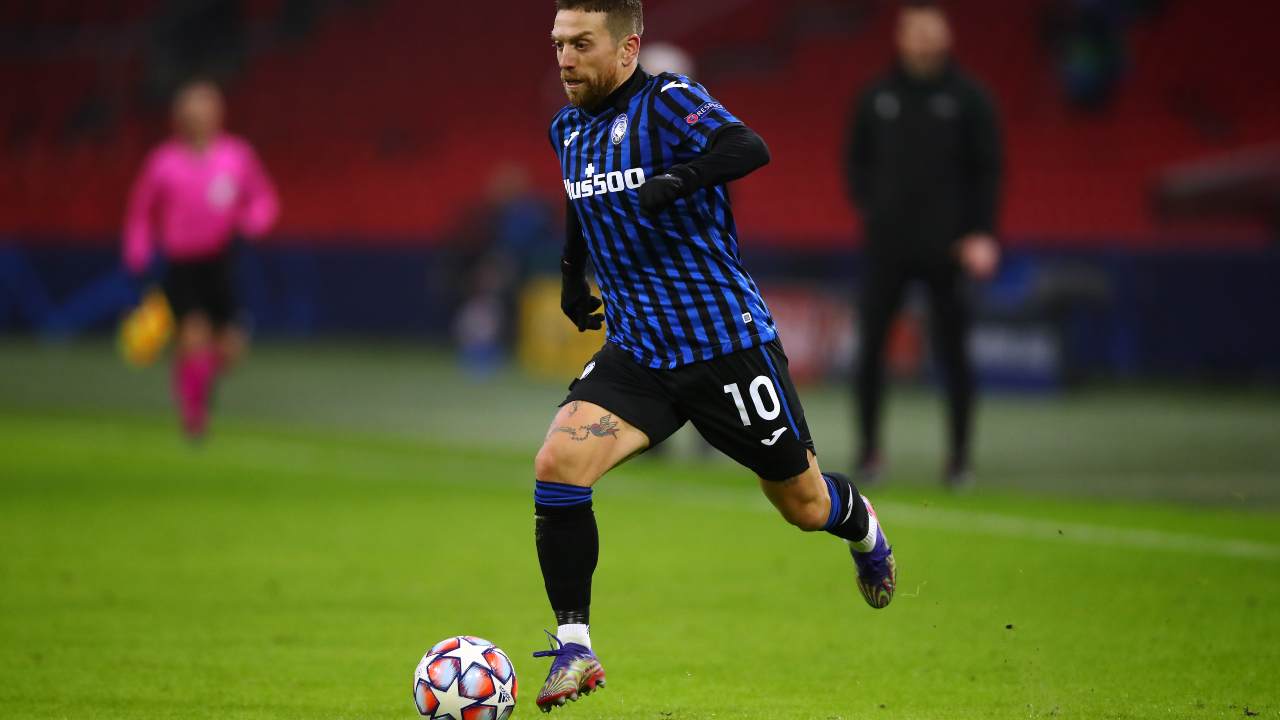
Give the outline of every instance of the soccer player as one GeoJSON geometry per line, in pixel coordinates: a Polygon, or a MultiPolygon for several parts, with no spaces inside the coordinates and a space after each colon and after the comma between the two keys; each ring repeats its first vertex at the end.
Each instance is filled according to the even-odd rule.
{"type": "Polygon", "coordinates": [[[536,545],[546,589],[558,626],[550,651],[536,654],[554,659],[536,703],[546,712],[602,685],[606,676],[588,635],[591,582],[599,553],[591,487],[610,469],[663,441],[689,421],[713,446],[757,474],[762,490],[786,520],[805,531],[825,531],[845,540],[855,562],[859,589],[872,608],[888,606],[897,583],[893,555],[870,504],[844,475],[822,473],[770,311],[739,259],[737,233],[725,185],[765,165],[771,159],[763,140],[689,77],[669,74],[650,76],[637,63],[643,29],[641,0],[559,0],[552,35],[563,86],[570,103],[553,120],[549,139],[560,160],[568,200],[567,233],[562,264],[562,309],[580,330],[597,329],[608,319],[607,342],[573,382],[535,460],[536,545]],[[585,276],[590,256],[604,300],[592,296],[585,276]]]}
{"type": "Polygon", "coordinates": [[[219,374],[229,370],[245,351],[246,336],[236,322],[236,304],[232,289],[232,240],[238,234],[257,239],[270,230],[278,218],[279,204],[275,188],[251,146],[244,139],[222,132],[223,102],[219,89],[208,81],[192,81],[178,90],[171,108],[175,136],[153,149],[133,187],[124,228],[123,256],[127,269],[136,276],[144,276],[151,267],[157,250],[167,261],[162,285],[177,321],[177,343],[171,385],[184,432],[192,439],[202,438],[207,428],[209,399],[219,374]]]}

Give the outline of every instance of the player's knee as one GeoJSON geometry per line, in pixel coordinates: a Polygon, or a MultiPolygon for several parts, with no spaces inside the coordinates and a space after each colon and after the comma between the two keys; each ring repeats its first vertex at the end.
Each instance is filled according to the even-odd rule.
{"type": "Polygon", "coordinates": [[[580,454],[560,443],[548,441],[541,448],[535,457],[534,466],[535,477],[540,481],[583,486],[592,485],[588,476],[586,464],[580,454]]]}
{"type": "Polygon", "coordinates": [[[183,351],[193,351],[204,350],[212,344],[213,338],[212,328],[208,320],[202,313],[192,313],[182,319],[179,329],[179,342],[183,351]]]}
{"type": "Polygon", "coordinates": [[[544,443],[535,456],[534,465],[534,473],[536,478],[545,482],[558,482],[558,475],[559,471],[558,464],[559,459],[556,450],[548,443],[544,443]]]}

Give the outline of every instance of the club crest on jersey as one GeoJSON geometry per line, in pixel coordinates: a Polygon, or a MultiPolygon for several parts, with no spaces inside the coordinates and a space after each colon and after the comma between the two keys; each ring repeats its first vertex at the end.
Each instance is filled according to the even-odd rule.
{"type": "Polygon", "coordinates": [[[614,145],[619,145],[626,137],[629,127],[629,120],[626,114],[622,114],[613,122],[611,133],[611,140],[614,145]]]}

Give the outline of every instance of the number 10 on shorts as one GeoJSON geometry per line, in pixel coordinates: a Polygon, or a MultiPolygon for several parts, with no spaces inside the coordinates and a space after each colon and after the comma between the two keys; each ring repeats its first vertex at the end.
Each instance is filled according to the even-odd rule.
{"type": "MultiPolygon", "coordinates": [[[[774,385],[770,378],[762,375],[757,377],[750,383],[748,392],[758,416],[765,421],[777,420],[781,412],[781,404],[774,385]],[[768,406],[764,395],[767,395],[768,406]]],[[[752,424],[741,392],[738,383],[724,385],[723,391],[732,397],[744,427],[752,424]]]]}

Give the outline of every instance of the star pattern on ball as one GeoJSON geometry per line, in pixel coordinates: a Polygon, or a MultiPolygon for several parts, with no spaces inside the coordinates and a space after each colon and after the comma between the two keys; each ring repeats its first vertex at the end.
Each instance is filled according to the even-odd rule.
{"type": "Polygon", "coordinates": [[[461,675],[453,681],[446,690],[435,689],[435,694],[439,704],[439,708],[434,716],[434,720],[444,720],[448,718],[452,720],[464,720],[461,716],[461,710],[476,702],[459,694],[460,690],[461,675]],[[458,714],[450,713],[445,709],[454,709],[458,709],[458,714]]]}
{"type": "Polygon", "coordinates": [[[445,657],[457,658],[460,662],[459,677],[465,674],[472,664],[478,664],[488,672],[490,668],[483,654],[494,646],[473,643],[467,639],[459,637],[459,647],[440,656],[445,657]]]}

